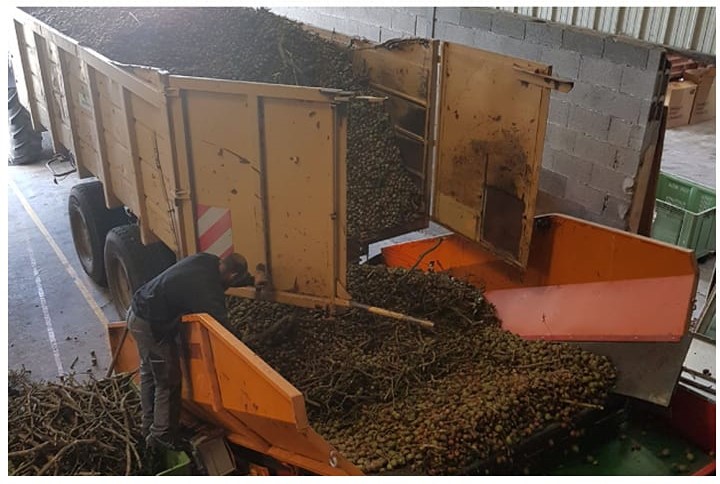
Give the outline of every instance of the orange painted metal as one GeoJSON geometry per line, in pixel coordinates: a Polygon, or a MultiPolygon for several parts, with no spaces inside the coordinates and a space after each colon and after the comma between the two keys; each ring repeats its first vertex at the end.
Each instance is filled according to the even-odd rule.
{"type": "MultiPolygon", "coordinates": [[[[187,351],[183,367],[183,404],[185,417],[191,417],[226,430],[230,442],[268,455],[282,462],[322,475],[361,475],[360,470],[341,455],[326,441],[309,426],[302,394],[259,357],[209,315],[199,314],[184,317],[182,328],[187,351]]],[[[135,371],[139,365],[136,345],[130,333],[120,351],[116,366],[118,372],[135,371]]],[[[125,327],[125,322],[111,324],[107,329],[112,352],[116,349],[125,327]]]]}
{"type": "MultiPolygon", "coordinates": [[[[456,277],[486,290],[485,297],[496,306],[504,328],[526,338],[557,340],[592,341],[679,341],[687,330],[697,283],[697,266],[692,252],[644,237],[563,215],[552,214],[536,217],[527,268],[524,272],[508,264],[473,242],[458,235],[449,236],[417,266],[426,271],[431,263],[436,271],[446,270],[456,277]]],[[[437,243],[437,238],[388,246],[382,249],[386,264],[390,266],[411,267],[422,253],[437,243]]]]}

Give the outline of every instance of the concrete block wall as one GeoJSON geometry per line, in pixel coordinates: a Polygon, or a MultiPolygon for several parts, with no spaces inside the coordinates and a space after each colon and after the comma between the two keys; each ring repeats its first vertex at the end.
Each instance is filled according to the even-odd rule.
{"type": "Polygon", "coordinates": [[[555,92],[551,95],[538,200],[538,213],[561,212],[619,228],[628,229],[629,212],[645,152],[650,149],[659,126],[659,117],[667,80],[662,47],[626,38],[620,38],[567,25],[543,21],[490,8],[465,7],[373,8],[349,7],[330,8],[295,7],[272,9],[275,13],[323,28],[380,42],[396,37],[431,37],[464,44],[486,50],[552,65],[554,75],[574,81],[575,88],[568,94],[555,92]]]}

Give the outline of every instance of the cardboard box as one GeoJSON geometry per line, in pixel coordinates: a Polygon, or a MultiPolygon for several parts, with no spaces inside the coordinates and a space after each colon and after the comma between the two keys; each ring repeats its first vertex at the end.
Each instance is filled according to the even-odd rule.
{"type": "Polygon", "coordinates": [[[689,81],[673,81],[668,84],[667,92],[665,98],[665,104],[668,108],[667,123],[666,127],[670,128],[687,125],[689,122],[697,89],[697,85],[689,81]]]}
{"type": "Polygon", "coordinates": [[[716,77],[715,66],[702,68],[685,70],[684,79],[698,84],[694,103],[689,123],[693,124],[715,118],[715,79],[716,77]]]}

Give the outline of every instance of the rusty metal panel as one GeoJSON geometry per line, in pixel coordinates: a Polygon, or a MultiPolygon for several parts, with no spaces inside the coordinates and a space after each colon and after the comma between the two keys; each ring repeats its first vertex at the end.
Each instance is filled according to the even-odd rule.
{"type": "MultiPolygon", "coordinates": [[[[263,214],[257,98],[252,96],[218,93],[196,90],[181,90],[181,98],[184,105],[186,137],[188,141],[193,183],[193,200],[196,206],[197,221],[202,223],[195,238],[199,239],[206,231],[205,225],[212,223],[214,219],[204,220],[215,215],[198,211],[197,207],[211,207],[219,213],[218,209],[229,209],[233,249],[247,257],[250,269],[254,269],[259,264],[266,264],[264,235],[265,229],[263,214]]],[[[207,248],[202,246],[198,250],[207,248]]]]}
{"type": "MultiPolygon", "coordinates": [[[[169,88],[176,92],[180,102],[173,105],[171,114],[176,127],[183,126],[187,152],[183,155],[189,165],[192,181],[191,198],[195,207],[192,231],[198,251],[231,250],[243,253],[255,274],[263,266],[273,290],[271,297],[276,300],[304,305],[332,304],[337,296],[344,297],[345,275],[345,173],[346,99],[335,98],[337,91],[233,81],[219,81],[176,76],[169,76],[169,88]]],[[[181,151],[182,145],[176,142],[177,151],[181,151]]],[[[253,296],[241,291],[239,295],[253,296]]]]}
{"type": "Polygon", "coordinates": [[[442,56],[438,148],[435,176],[433,219],[471,239],[490,247],[513,263],[524,267],[527,263],[547,114],[549,89],[524,81],[519,69],[542,74],[550,74],[550,68],[540,64],[511,58],[451,43],[444,43],[442,56]]]}

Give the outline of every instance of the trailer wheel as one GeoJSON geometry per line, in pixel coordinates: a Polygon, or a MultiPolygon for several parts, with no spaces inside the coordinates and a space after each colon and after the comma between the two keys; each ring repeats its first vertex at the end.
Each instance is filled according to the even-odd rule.
{"type": "Polygon", "coordinates": [[[72,187],[68,202],[68,210],[73,240],[76,252],[83,268],[93,281],[102,286],[106,285],[106,279],[103,255],[106,235],[114,227],[126,224],[130,221],[123,207],[111,209],[106,209],[102,183],[98,181],[79,184],[72,187]]]}
{"type": "Polygon", "coordinates": [[[157,242],[146,246],[142,244],[139,227],[135,225],[124,225],[110,230],[105,241],[104,260],[107,276],[108,285],[113,303],[120,317],[124,318],[134,293],[140,286],[163,271],[175,262],[175,255],[163,242],[157,242]]]}

